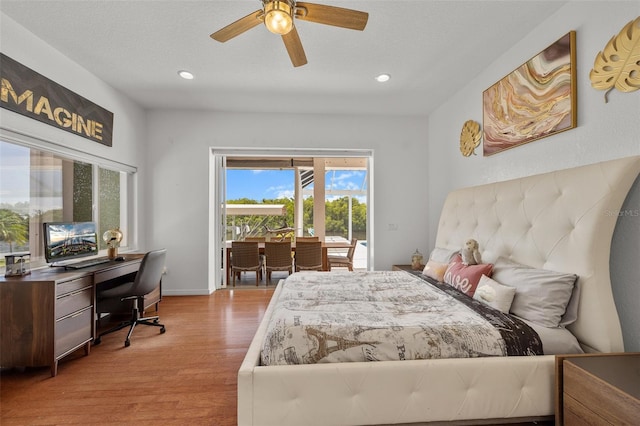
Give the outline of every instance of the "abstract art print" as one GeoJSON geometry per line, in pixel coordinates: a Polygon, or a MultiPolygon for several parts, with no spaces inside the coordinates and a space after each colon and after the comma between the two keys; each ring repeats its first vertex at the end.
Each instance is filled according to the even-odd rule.
{"type": "Polygon", "coordinates": [[[576,90],[575,31],[571,31],[524,64],[483,92],[483,119],[484,135],[483,152],[486,156],[576,127],[577,123],[576,90]]]}

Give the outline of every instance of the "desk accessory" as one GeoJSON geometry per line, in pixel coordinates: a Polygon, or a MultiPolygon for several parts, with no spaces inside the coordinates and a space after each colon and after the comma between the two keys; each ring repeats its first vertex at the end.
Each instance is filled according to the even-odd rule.
{"type": "Polygon", "coordinates": [[[103,234],[103,239],[107,245],[107,257],[110,259],[116,259],[118,256],[118,249],[119,243],[122,241],[123,235],[117,226],[116,228],[108,230],[103,234]]]}
{"type": "Polygon", "coordinates": [[[5,277],[14,276],[21,276],[30,274],[30,252],[25,254],[5,255],[5,262],[6,266],[5,269],[5,277]]]}

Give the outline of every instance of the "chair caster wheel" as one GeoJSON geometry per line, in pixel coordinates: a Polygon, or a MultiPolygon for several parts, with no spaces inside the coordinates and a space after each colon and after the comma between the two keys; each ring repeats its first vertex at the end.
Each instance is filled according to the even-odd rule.
{"type": "Polygon", "coordinates": [[[130,341],[128,339],[126,340],[125,341],[124,346],[127,347],[131,346],[130,345],[130,341]]]}
{"type": "Polygon", "coordinates": [[[166,332],[165,326],[164,328],[163,326],[160,330],[160,333],[163,334],[166,332]]]}
{"type": "Polygon", "coordinates": [[[94,345],[99,345],[101,342],[101,338],[96,338],[94,341],[94,345]]]}

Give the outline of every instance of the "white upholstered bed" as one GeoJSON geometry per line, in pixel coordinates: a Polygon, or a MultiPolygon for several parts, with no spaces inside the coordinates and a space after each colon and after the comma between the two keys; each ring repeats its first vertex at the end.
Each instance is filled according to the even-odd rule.
{"type": "MultiPolygon", "coordinates": [[[[238,425],[367,425],[445,422],[464,424],[492,423],[544,418],[554,415],[554,355],[340,363],[328,364],[260,366],[262,342],[274,303],[281,289],[279,284],[238,373],[238,425]]],[[[483,260],[491,262],[501,256],[537,268],[577,274],[580,288],[578,319],[568,327],[577,338],[585,351],[612,352],[623,351],[622,333],[611,289],[609,263],[612,236],[623,201],[640,171],[640,155],[502,182],[457,190],[449,194],[443,206],[435,246],[452,249],[459,248],[470,236],[480,243],[483,260]]]]}

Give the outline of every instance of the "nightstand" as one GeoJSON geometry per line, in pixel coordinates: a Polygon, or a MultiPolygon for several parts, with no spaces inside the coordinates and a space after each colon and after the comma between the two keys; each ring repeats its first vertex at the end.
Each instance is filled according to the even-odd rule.
{"type": "MultiPolygon", "coordinates": [[[[392,265],[392,270],[395,271],[404,271],[413,272],[419,271],[413,269],[412,268],[410,264],[406,264],[402,265],[392,265]]],[[[420,271],[422,271],[422,269],[419,270],[420,271]]],[[[421,266],[424,267],[424,266],[425,265],[421,266]]]]}
{"type": "Polygon", "coordinates": [[[640,353],[621,353],[617,354],[593,354],[560,356],[556,356],[556,425],[636,425],[640,416],[640,353]]]}

